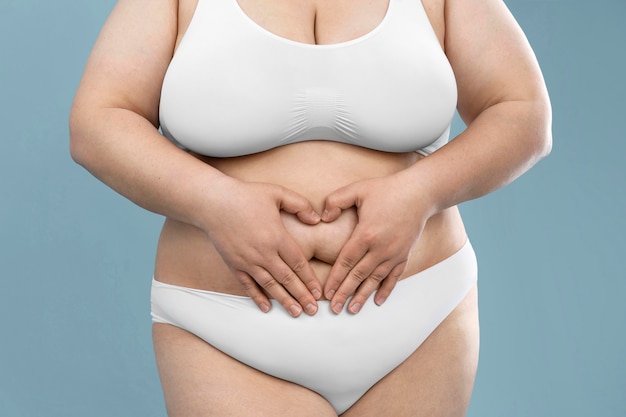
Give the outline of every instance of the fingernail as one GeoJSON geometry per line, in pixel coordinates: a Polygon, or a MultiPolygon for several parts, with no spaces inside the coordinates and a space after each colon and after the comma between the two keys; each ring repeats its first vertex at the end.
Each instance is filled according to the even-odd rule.
{"type": "Polygon", "coordinates": [[[322,218],[323,220],[327,220],[327,219],[329,215],[329,211],[325,209],[322,214],[322,218]]]}
{"type": "Polygon", "coordinates": [[[270,306],[265,303],[263,303],[260,305],[260,309],[265,313],[269,312],[270,308],[270,306]]]}
{"type": "Polygon", "coordinates": [[[330,299],[334,296],[335,292],[336,291],[332,289],[327,292],[326,298],[330,299]]]}
{"type": "Polygon", "coordinates": [[[341,311],[343,307],[343,303],[338,302],[333,305],[333,311],[336,313],[342,312],[341,311]]]}
{"type": "Polygon", "coordinates": [[[294,317],[296,317],[300,315],[301,311],[300,307],[297,305],[293,305],[289,308],[290,314],[294,317]]]}
{"type": "Polygon", "coordinates": [[[381,298],[377,298],[375,301],[378,306],[380,306],[386,301],[386,297],[379,297],[381,298]]]}
{"type": "Polygon", "coordinates": [[[350,307],[350,311],[354,314],[358,313],[359,312],[361,308],[361,304],[357,303],[350,307]]]}
{"type": "Polygon", "coordinates": [[[320,290],[316,289],[313,289],[311,292],[313,296],[316,300],[319,300],[321,298],[321,294],[320,290]]]}
{"type": "Polygon", "coordinates": [[[316,212],[313,212],[312,219],[315,222],[319,222],[321,219],[320,215],[316,212]]]}
{"type": "Polygon", "coordinates": [[[307,305],[305,309],[307,313],[307,314],[312,315],[316,313],[317,311],[317,307],[313,304],[311,303],[307,305]]]}

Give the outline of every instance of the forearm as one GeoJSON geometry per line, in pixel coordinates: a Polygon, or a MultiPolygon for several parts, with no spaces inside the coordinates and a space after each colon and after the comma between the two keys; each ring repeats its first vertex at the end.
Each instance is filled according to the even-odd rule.
{"type": "Polygon", "coordinates": [[[447,145],[407,170],[411,182],[419,188],[419,193],[428,197],[433,214],[460,203],[480,197],[508,184],[525,172],[539,160],[551,151],[551,118],[549,102],[545,99],[536,101],[507,101],[496,104],[486,109],[469,125],[467,129],[447,145]]]}
{"type": "Polygon", "coordinates": [[[73,109],[70,123],[70,152],[75,161],[83,166],[99,179],[119,193],[145,209],[192,224],[199,226],[207,215],[208,201],[212,197],[211,184],[224,175],[218,171],[178,148],[161,135],[149,121],[132,111],[120,108],[98,108],[89,110],[73,109]]]}

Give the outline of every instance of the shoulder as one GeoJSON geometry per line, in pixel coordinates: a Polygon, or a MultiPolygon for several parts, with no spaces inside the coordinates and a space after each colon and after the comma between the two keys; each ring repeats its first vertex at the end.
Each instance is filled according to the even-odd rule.
{"type": "Polygon", "coordinates": [[[75,100],[75,106],[125,108],[142,115],[156,125],[160,90],[164,74],[172,56],[176,37],[176,23],[178,0],[119,0],[107,20],[90,54],[75,100]]]}

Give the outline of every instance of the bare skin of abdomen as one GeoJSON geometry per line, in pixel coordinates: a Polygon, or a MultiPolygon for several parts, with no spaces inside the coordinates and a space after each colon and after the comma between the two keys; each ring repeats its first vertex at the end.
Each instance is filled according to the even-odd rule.
{"type": "MultiPolygon", "coordinates": [[[[277,184],[293,190],[309,200],[316,211],[321,214],[326,196],[341,187],[360,180],[390,175],[419,162],[422,156],[416,153],[386,153],[333,142],[313,141],[285,146],[254,155],[224,159],[198,157],[229,176],[245,181],[277,184]]],[[[155,278],[160,281],[176,285],[238,295],[247,295],[223,261],[205,232],[191,225],[167,218],[158,245],[155,269],[155,278]]],[[[312,226],[301,223],[294,215],[282,213],[284,224],[311,264],[323,287],[331,267],[358,222],[356,208],[344,210],[336,221],[312,226]]],[[[446,258],[461,248],[467,238],[458,210],[454,206],[431,217],[412,252],[406,269],[401,279],[408,277],[446,258]]]]}

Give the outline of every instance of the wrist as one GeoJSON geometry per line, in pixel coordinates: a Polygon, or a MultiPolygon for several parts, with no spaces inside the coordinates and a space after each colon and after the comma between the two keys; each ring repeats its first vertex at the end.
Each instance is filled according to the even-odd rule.
{"type": "Polygon", "coordinates": [[[193,203],[190,208],[190,212],[191,224],[203,230],[208,233],[213,229],[216,221],[220,221],[220,216],[219,214],[227,203],[229,196],[233,194],[239,181],[220,172],[212,174],[210,178],[203,178],[196,188],[196,190],[193,203]]]}
{"type": "Polygon", "coordinates": [[[411,167],[398,173],[399,179],[406,193],[410,199],[409,205],[419,212],[420,216],[424,216],[426,220],[434,215],[447,208],[442,202],[442,194],[430,172],[422,166],[417,166],[423,164],[424,160],[420,160],[411,167]]]}

